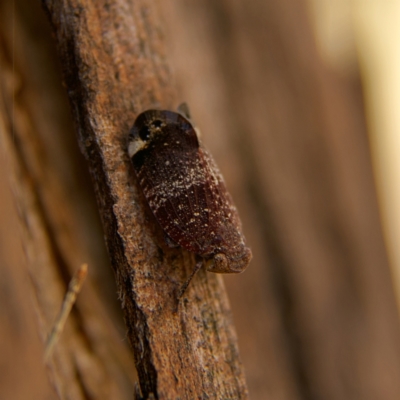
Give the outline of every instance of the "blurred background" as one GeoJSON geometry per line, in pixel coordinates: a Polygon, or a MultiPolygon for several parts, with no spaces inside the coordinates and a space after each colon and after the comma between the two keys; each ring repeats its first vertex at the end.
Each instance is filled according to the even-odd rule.
{"type": "MultiPolygon", "coordinates": [[[[254,259],[244,274],[224,277],[228,290],[251,398],[255,400],[330,399],[400,399],[400,330],[398,304],[400,297],[400,250],[398,245],[400,229],[400,167],[398,154],[400,147],[400,26],[400,1],[302,0],[219,0],[142,2],[148,12],[157,12],[178,97],[190,105],[191,113],[202,132],[202,139],[217,160],[239,209],[254,259]]],[[[85,160],[80,154],[50,28],[39,1],[3,1],[0,5],[1,96],[0,101],[0,271],[0,399],[50,399],[80,371],[89,398],[131,398],[136,378],[124,328],[85,160]],[[68,279],[82,262],[89,262],[90,274],[61,342],[67,358],[70,349],[91,344],[86,360],[74,359],[74,368],[58,365],[42,365],[43,341],[59,309],[68,279]],[[77,340],[74,331],[85,332],[85,340],[77,340]],[[97,386],[102,388],[103,397],[94,394],[97,386]]]]}
{"type": "Polygon", "coordinates": [[[341,74],[354,75],[359,74],[361,78],[368,136],[370,147],[384,235],[396,288],[396,295],[399,296],[400,273],[400,256],[399,237],[400,221],[398,204],[400,199],[399,195],[400,169],[398,154],[400,125],[398,107],[399,103],[400,81],[399,69],[400,55],[398,44],[400,33],[397,22],[400,15],[400,1],[342,1],[330,2],[322,0],[310,1],[311,21],[315,30],[318,51],[324,63],[341,74]]]}

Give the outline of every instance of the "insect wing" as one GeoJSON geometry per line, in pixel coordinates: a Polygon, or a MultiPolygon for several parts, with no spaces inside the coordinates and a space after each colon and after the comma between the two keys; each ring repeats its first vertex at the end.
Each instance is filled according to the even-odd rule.
{"type": "Polygon", "coordinates": [[[129,152],[141,187],[148,203],[159,224],[172,240],[184,248],[204,257],[211,258],[214,254],[222,252],[225,254],[241,252],[244,245],[244,240],[237,211],[225,186],[222,176],[208,152],[200,146],[195,130],[188,120],[179,114],[168,111],[149,110],[139,115],[130,133],[129,152]]]}

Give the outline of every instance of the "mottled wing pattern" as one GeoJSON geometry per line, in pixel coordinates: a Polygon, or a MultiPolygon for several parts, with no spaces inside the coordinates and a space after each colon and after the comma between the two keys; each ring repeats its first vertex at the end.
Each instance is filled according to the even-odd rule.
{"type": "Polygon", "coordinates": [[[177,243],[184,248],[202,256],[210,256],[217,251],[222,240],[224,229],[239,221],[237,212],[226,189],[221,175],[208,153],[200,147],[196,133],[191,124],[181,115],[174,113],[168,116],[169,123],[159,127],[149,134],[143,131],[143,126],[151,126],[160,114],[154,111],[141,121],[137,121],[131,135],[131,140],[136,140],[142,128],[141,140],[148,138],[148,142],[135,148],[140,148],[131,158],[144,194],[151,209],[164,231],[177,243]]]}
{"type": "Polygon", "coordinates": [[[241,230],[241,223],[238,212],[234,204],[231,196],[227,190],[222,176],[211,155],[204,149],[200,149],[200,153],[204,160],[204,165],[210,180],[213,184],[209,185],[210,197],[212,204],[211,208],[215,211],[210,215],[211,225],[216,226],[216,236],[213,241],[215,249],[214,252],[221,252],[225,254],[230,254],[241,253],[244,245],[244,237],[241,230]]]}

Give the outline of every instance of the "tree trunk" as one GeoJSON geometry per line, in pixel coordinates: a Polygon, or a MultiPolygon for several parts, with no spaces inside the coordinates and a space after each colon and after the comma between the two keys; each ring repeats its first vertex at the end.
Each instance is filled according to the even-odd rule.
{"type": "Polygon", "coordinates": [[[1,171],[10,171],[10,191],[3,191],[0,266],[8,289],[1,299],[8,311],[0,329],[18,351],[10,352],[4,340],[0,349],[14,367],[5,372],[15,379],[2,386],[0,398],[52,397],[43,370],[39,369],[43,349],[35,338],[34,318],[43,342],[51,329],[72,274],[83,261],[89,263],[89,276],[46,369],[60,398],[129,399],[134,391],[138,397],[167,399],[184,398],[247,399],[247,391],[222,277],[200,270],[176,312],[175,293],[194,266],[194,256],[180,249],[169,249],[137,185],[126,151],[126,135],[138,113],[152,107],[175,109],[181,101],[187,101],[207,147],[215,156],[239,209],[254,258],[245,274],[224,277],[231,300],[250,393],[253,399],[397,400],[400,396],[400,336],[398,315],[380,226],[363,111],[362,93],[358,76],[344,76],[328,69],[318,57],[304,1],[211,0],[162,2],[117,0],[92,2],[44,0],[44,6],[55,34],[53,42],[41,9],[27,9],[24,2],[2,2],[0,15],[1,65],[1,171]],[[79,154],[52,48],[55,42],[81,150],[88,164],[79,154]],[[134,373],[133,358],[124,336],[115,290],[121,302],[138,372],[134,373]],[[95,208],[95,196],[116,281],[114,286],[95,208]],[[19,235],[24,253],[7,243],[19,235]],[[20,375],[23,366],[31,366],[33,373],[20,375]],[[140,381],[141,395],[135,388],[136,378],[140,381]],[[95,189],[92,194],[88,170],[95,189]],[[23,279],[27,269],[31,280],[23,279]]]}
{"type": "MultiPolygon", "coordinates": [[[[142,396],[164,399],[177,398],[248,398],[227,297],[221,277],[200,271],[177,308],[176,293],[194,267],[194,256],[179,249],[170,249],[165,245],[163,235],[148,209],[137,186],[127,154],[126,143],[128,131],[138,113],[153,106],[174,109],[177,104],[165,55],[163,36],[156,7],[149,1],[136,2],[116,1],[112,3],[60,2],[45,1],[44,5],[51,22],[62,67],[65,85],[69,95],[81,150],[87,160],[94,186],[109,252],[127,328],[127,336],[133,348],[142,396]]],[[[86,384],[64,372],[69,369],[79,377],[84,373],[70,359],[57,366],[57,355],[51,369],[60,379],[54,383],[61,397],[85,396],[86,384]]],[[[55,253],[54,267],[61,269],[67,282],[70,275],[69,265],[78,265],[74,248],[67,254],[61,254],[60,244],[54,242],[52,227],[45,226],[44,243],[37,243],[38,250],[50,245],[49,253],[55,253]]],[[[13,125],[16,120],[7,105],[13,103],[11,87],[5,112],[9,124],[8,139],[11,149],[13,133],[22,146],[34,147],[29,138],[20,139],[22,128],[13,125]]],[[[29,191],[41,196],[42,176],[35,176],[34,186],[29,191]]],[[[89,397],[120,398],[122,394],[106,395],[92,387],[89,397]]],[[[41,206],[40,214],[47,214],[47,207],[59,209],[60,204],[55,202],[41,206]]],[[[55,223],[45,215],[40,215],[41,223],[51,225],[55,223]]],[[[116,384],[116,379],[103,379],[102,384],[116,384]]],[[[47,160],[37,157],[38,169],[44,169],[41,163],[47,160]]],[[[70,340],[80,341],[82,333],[78,332],[70,340]]],[[[62,211],[69,216],[68,205],[62,204],[62,211]]],[[[33,168],[29,166],[24,171],[28,176],[33,168]]],[[[12,65],[8,65],[10,75],[14,73],[12,65]]],[[[48,158],[58,158],[53,152],[48,158]]],[[[52,320],[45,315],[45,323],[52,320]]],[[[42,294],[50,297],[50,291],[42,294]]]]}

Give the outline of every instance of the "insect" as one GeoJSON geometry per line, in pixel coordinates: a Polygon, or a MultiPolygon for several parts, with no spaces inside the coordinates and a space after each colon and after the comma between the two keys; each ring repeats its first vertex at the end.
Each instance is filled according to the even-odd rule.
{"type": "MultiPolygon", "coordinates": [[[[173,242],[196,255],[196,265],[191,275],[181,288],[178,298],[182,297],[194,275],[204,263],[207,270],[216,273],[241,273],[247,267],[252,257],[251,250],[246,246],[238,213],[217,166],[211,156],[200,143],[196,130],[189,119],[188,111],[176,112],[164,110],[147,110],[138,116],[129,134],[128,151],[141,188],[152,212],[165,233],[173,242]]],[[[185,111],[184,105],[180,108],[185,111]]]]}

